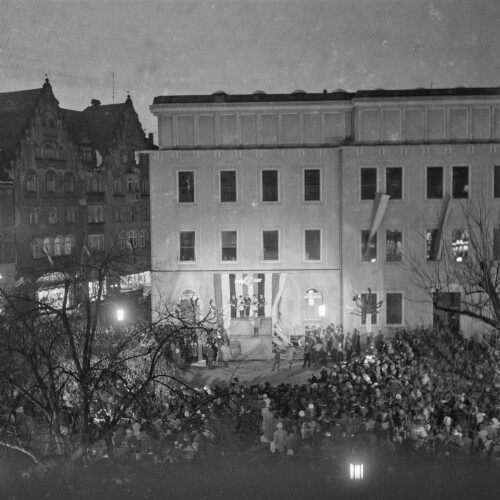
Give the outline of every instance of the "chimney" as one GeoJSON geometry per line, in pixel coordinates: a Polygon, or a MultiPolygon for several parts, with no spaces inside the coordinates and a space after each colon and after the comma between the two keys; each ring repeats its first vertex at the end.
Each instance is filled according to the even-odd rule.
{"type": "Polygon", "coordinates": [[[101,101],[97,99],[92,99],[91,101],[91,105],[94,107],[100,106],[101,105],[101,101]]]}
{"type": "Polygon", "coordinates": [[[148,135],[148,139],[151,144],[154,144],[154,133],[150,132],[148,135]]]}

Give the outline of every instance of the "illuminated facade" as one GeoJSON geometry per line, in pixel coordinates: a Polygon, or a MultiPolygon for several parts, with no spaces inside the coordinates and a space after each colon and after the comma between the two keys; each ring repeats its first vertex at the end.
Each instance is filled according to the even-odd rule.
{"type": "Polygon", "coordinates": [[[153,298],[166,297],[176,300],[188,290],[198,296],[203,309],[214,299],[230,334],[241,327],[231,305],[232,295],[264,295],[266,306],[264,317],[269,318],[274,333],[300,336],[307,325],[343,324],[345,329],[365,329],[365,322],[353,310],[353,294],[367,294],[369,287],[376,301],[383,301],[379,314],[374,316],[375,330],[433,323],[433,308],[411,284],[404,266],[404,249],[409,245],[426,258],[426,233],[438,227],[440,213],[448,211],[447,224],[442,233],[443,240],[461,240],[455,234],[461,225],[456,207],[460,199],[485,196],[494,205],[499,202],[490,187],[500,183],[500,103],[499,88],[423,90],[303,93],[230,95],[221,92],[205,96],[162,96],[155,99],[150,111],[158,118],[159,151],[151,154],[151,177],[153,298]]]}
{"type": "Polygon", "coordinates": [[[115,247],[127,254],[131,274],[149,271],[149,189],[147,155],[136,159],[135,151],[154,147],[145,136],[129,95],[125,103],[100,106],[97,100],[83,112],[61,109],[50,84],[47,78],[42,88],[0,94],[0,178],[13,182],[15,223],[15,246],[8,252],[15,268],[8,273],[16,282],[37,284],[37,288],[44,288],[47,282],[51,287],[58,272],[74,272],[87,252],[104,252],[115,247]]]}

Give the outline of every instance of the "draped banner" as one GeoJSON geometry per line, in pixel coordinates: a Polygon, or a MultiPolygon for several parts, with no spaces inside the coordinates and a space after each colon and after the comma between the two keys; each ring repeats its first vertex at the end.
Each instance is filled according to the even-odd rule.
{"type": "Polygon", "coordinates": [[[273,305],[277,307],[275,303],[276,299],[279,299],[280,284],[282,279],[280,273],[223,273],[219,274],[214,274],[214,297],[216,304],[218,310],[223,312],[224,320],[224,327],[229,330],[231,315],[231,300],[243,298],[247,296],[251,299],[255,296],[260,301],[264,316],[268,317],[272,316],[273,305]]]}

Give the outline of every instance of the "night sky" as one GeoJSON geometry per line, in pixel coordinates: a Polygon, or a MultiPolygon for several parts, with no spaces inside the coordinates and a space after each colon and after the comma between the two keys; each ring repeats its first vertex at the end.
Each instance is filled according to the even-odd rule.
{"type": "Polygon", "coordinates": [[[309,92],[339,89],[354,91],[358,89],[475,86],[500,86],[500,0],[333,0],[327,1],[259,0],[2,0],[0,12],[0,92],[41,87],[46,73],[63,108],[84,109],[94,97],[104,104],[113,102],[113,71],[116,102],[123,102],[129,90],[144,128],[156,133],[156,123],[148,109],[156,95],[205,94],[220,90],[230,93],[247,93],[257,90],[269,92],[290,92],[299,88],[309,92]]]}

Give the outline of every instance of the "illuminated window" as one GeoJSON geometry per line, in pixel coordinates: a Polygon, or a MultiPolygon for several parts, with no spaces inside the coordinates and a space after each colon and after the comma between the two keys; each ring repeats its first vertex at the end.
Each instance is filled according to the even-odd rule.
{"type": "Polygon", "coordinates": [[[42,249],[43,247],[43,241],[39,238],[35,238],[37,239],[32,240],[30,244],[33,258],[37,259],[42,257],[43,253],[42,249]]]}
{"type": "Polygon", "coordinates": [[[131,230],[133,231],[129,231],[127,235],[128,241],[132,247],[133,248],[137,248],[138,244],[138,232],[135,230],[131,230]]]}
{"type": "Polygon", "coordinates": [[[361,230],[361,242],[362,262],[377,262],[377,236],[376,234],[369,239],[370,234],[370,230],[361,230]]]}
{"type": "Polygon", "coordinates": [[[179,171],[178,174],[178,195],[179,203],[195,203],[194,171],[179,171]]]}
{"type": "Polygon", "coordinates": [[[39,221],[39,211],[38,207],[31,207],[28,209],[29,213],[29,224],[32,225],[38,225],[39,221]]]}
{"type": "Polygon", "coordinates": [[[455,229],[452,233],[452,250],[453,256],[456,262],[461,262],[467,258],[469,250],[469,238],[467,232],[461,229],[455,229]]]}
{"type": "Polygon", "coordinates": [[[64,237],[60,236],[57,236],[54,241],[54,255],[59,256],[63,254],[64,244],[64,237]]]}
{"type": "Polygon", "coordinates": [[[88,245],[90,249],[96,250],[100,250],[100,251],[104,250],[104,234],[91,234],[89,235],[88,236],[88,245]]]}
{"type": "Polygon", "coordinates": [[[221,231],[221,246],[222,250],[221,257],[222,261],[237,261],[237,231],[221,231]]]}
{"type": "Polygon", "coordinates": [[[142,248],[146,247],[147,235],[147,231],[145,230],[141,230],[138,234],[138,245],[141,249],[142,248]]]}

